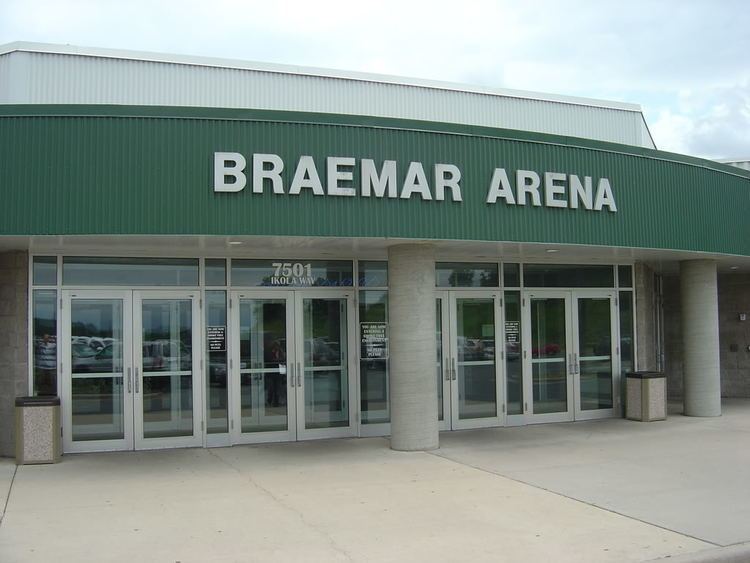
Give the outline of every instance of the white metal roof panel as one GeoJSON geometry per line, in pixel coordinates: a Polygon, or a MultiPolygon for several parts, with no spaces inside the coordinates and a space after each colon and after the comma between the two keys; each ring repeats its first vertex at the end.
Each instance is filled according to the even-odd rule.
{"type": "Polygon", "coordinates": [[[640,146],[654,147],[639,105],[508,90],[502,90],[380,75],[261,63],[31,43],[13,43],[0,47],[0,104],[96,104],[151,105],[266,109],[367,115],[499,127],[589,138],[640,146]]]}

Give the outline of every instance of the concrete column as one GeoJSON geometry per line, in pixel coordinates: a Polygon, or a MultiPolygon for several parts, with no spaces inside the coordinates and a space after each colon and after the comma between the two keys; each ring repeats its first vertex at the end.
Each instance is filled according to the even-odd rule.
{"type": "Polygon", "coordinates": [[[694,260],[680,262],[680,273],[684,386],[684,414],[688,416],[721,416],[720,360],[718,317],[717,277],[716,262],[709,260],[694,260]]]}
{"type": "Polygon", "coordinates": [[[389,292],[391,449],[406,451],[429,450],[438,447],[437,385],[435,368],[436,354],[436,317],[434,248],[429,244],[404,244],[390,247],[388,256],[389,292]]]}

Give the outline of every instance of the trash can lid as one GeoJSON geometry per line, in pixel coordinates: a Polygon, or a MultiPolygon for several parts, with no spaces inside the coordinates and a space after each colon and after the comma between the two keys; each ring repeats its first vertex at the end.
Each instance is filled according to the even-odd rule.
{"type": "Polygon", "coordinates": [[[57,396],[26,396],[24,397],[16,397],[15,402],[15,406],[20,407],[54,406],[60,405],[60,398],[57,396]]]}
{"type": "Polygon", "coordinates": [[[660,378],[665,378],[666,376],[664,372],[652,371],[638,371],[634,372],[628,372],[626,375],[627,378],[643,379],[660,378]]]}

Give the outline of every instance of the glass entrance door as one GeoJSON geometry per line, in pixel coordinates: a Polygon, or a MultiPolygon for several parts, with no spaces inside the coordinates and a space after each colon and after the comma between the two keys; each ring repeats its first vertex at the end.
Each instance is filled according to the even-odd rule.
{"type": "Polygon", "coordinates": [[[61,314],[62,325],[61,364],[62,381],[63,447],[65,452],[133,449],[133,384],[131,324],[131,291],[77,291],[64,293],[61,314]]]}
{"type": "Polygon", "coordinates": [[[573,396],[572,346],[570,299],[569,292],[545,292],[540,294],[530,293],[526,295],[528,317],[525,323],[526,330],[524,350],[525,380],[526,414],[532,416],[535,422],[548,422],[572,420],[571,400],[573,396]]]}
{"type": "Polygon", "coordinates": [[[200,378],[201,368],[197,322],[199,315],[198,295],[192,292],[154,291],[135,291],[134,296],[134,347],[135,373],[134,377],[135,439],[137,449],[195,446],[202,444],[201,387],[200,378]]]}
{"type": "Polygon", "coordinates": [[[614,416],[618,396],[619,382],[615,382],[615,374],[620,374],[617,329],[616,297],[614,292],[603,291],[601,292],[588,291],[573,293],[574,322],[573,331],[576,338],[573,361],[575,392],[575,418],[579,420],[614,416]]]}
{"type": "Polygon", "coordinates": [[[234,295],[232,306],[234,312],[232,332],[240,342],[234,347],[232,363],[234,367],[233,408],[235,414],[230,425],[234,443],[292,440],[295,434],[294,388],[295,384],[293,343],[294,309],[292,292],[256,293],[245,292],[234,295]]]}
{"type": "Polygon", "coordinates": [[[529,422],[553,422],[612,416],[616,399],[615,375],[618,371],[617,363],[615,298],[613,292],[587,290],[583,291],[534,291],[525,293],[523,307],[525,322],[523,349],[524,377],[524,421],[529,422]]]}
{"type": "Polygon", "coordinates": [[[497,293],[452,291],[438,294],[437,315],[438,321],[436,329],[438,350],[437,366],[438,388],[438,413],[441,418],[440,429],[457,429],[496,426],[502,424],[503,397],[497,351],[499,339],[499,301],[497,293]]]}
{"type": "Polygon", "coordinates": [[[120,450],[191,446],[202,444],[199,345],[197,325],[199,303],[196,293],[164,291],[87,290],[62,292],[62,316],[63,439],[65,452],[120,450]]]}
{"type": "Polygon", "coordinates": [[[333,291],[270,291],[266,292],[236,292],[232,297],[233,325],[237,343],[233,349],[234,415],[231,422],[233,442],[242,443],[351,436],[357,432],[353,411],[355,398],[352,318],[352,295],[333,291]]]}

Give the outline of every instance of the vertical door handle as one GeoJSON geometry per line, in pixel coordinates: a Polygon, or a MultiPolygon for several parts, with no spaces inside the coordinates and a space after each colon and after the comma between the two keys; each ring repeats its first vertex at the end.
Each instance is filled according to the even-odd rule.
{"type": "Polygon", "coordinates": [[[451,379],[451,369],[449,364],[445,367],[444,371],[445,375],[445,379],[446,381],[450,381],[451,379]]]}
{"type": "Polygon", "coordinates": [[[297,364],[297,386],[300,387],[302,386],[302,372],[301,365],[298,361],[297,364]]]}
{"type": "Polygon", "coordinates": [[[128,366],[127,371],[127,392],[130,393],[132,392],[132,368],[128,366]]]}
{"type": "Polygon", "coordinates": [[[137,366],[135,369],[135,393],[139,393],[139,369],[137,366]]]}
{"type": "Polygon", "coordinates": [[[453,371],[452,372],[452,379],[455,380],[457,379],[457,373],[456,360],[454,357],[452,360],[453,371]]]}
{"type": "Polygon", "coordinates": [[[576,352],[573,353],[574,363],[574,372],[575,374],[579,374],[579,368],[578,353],[576,352]]]}
{"type": "Polygon", "coordinates": [[[294,364],[290,362],[289,367],[289,385],[292,387],[296,386],[295,385],[295,377],[294,364]]]}
{"type": "Polygon", "coordinates": [[[569,362],[568,366],[568,370],[571,375],[576,373],[575,372],[575,368],[573,358],[573,354],[569,352],[568,356],[568,360],[569,362]]]}

